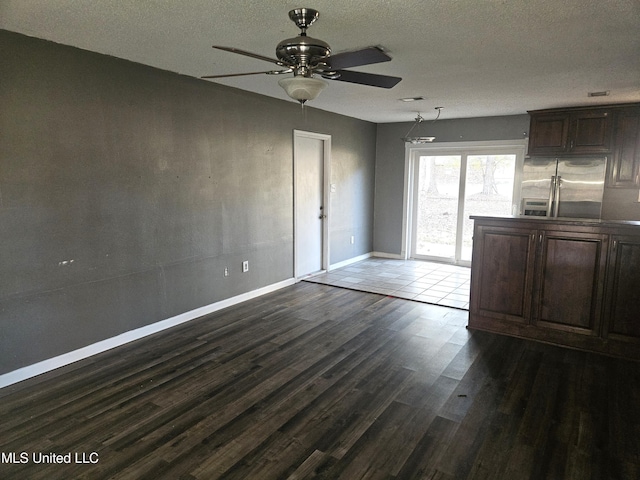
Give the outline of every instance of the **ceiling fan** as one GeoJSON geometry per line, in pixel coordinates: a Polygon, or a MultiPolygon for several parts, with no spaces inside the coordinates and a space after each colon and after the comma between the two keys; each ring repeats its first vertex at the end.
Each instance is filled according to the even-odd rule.
{"type": "Polygon", "coordinates": [[[348,68],[385,62],[392,60],[380,47],[374,46],[332,55],[330,47],[326,42],[307,36],[306,31],[319,17],[319,11],[309,8],[299,8],[289,11],[289,18],[302,30],[298,36],[281,41],[276,48],[277,59],[235,48],[214,45],[213,48],[247,56],[276,64],[281,68],[276,70],[220,75],[208,75],[200,78],[211,79],[260,74],[276,75],[293,73],[293,77],[283,78],[278,83],[284,89],[288,96],[303,104],[307,101],[315,99],[328,84],[312,75],[318,75],[325,79],[390,89],[402,80],[398,77],[346,70],[348,68]]]}

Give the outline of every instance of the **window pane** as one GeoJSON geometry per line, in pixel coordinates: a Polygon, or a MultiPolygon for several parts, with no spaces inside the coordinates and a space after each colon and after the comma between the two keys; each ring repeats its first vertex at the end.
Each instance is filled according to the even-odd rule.
{"type": "Polygon", "coordinates": [[[462,246],[461,260],[471,260],[473,221],[469,219],[469,215],[511,215],[516,155],[468,155],[467,160],[467,167],[462,246]]]}
{"type": "Polygon", "coordinates": [[[419,162],[418,198],[415,254],[434,257],[454,258],[455,254],[456,231],[459,191],[460,165],[461,156],[421,156],[419,162]]]}

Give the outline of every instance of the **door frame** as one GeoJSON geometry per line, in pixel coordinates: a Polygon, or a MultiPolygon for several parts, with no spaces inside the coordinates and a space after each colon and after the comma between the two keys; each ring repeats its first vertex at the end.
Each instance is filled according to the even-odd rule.
{"type": "Polygon", "coordinates": [[[297,139],[302,137],[320,140],[323,142],[323,176],[322,187],[323,211],[326,216],[322,223],[322,227],[321,272],[327,272],[329,263],[329,234],[330,204],[329,189],[331,157],[331,135],[294,129],[293,132],[293,221],[294,245],[293,252],[294,280],[299,281],[306,275],[300,275],[298,270],[297,259],[297,254],[299,247],[298,240],[299,236],[298,234],[297,215],[298,211],[297,198],[298,189],[296,172],[297,172],[299,159],[296,147],[297,139]]]}
{"type": "Polygon", "coordinates": [[[404,184],[401,258],[406,260],[411,258],[414,209],[414,193],[417,186],[417,181],[415,173],[416,166],[420,156],[447,155],[457,154],[461,155],[478,154],[509,150],[516,154],[516,164],[514,178],[514,194],[512,203],[519,206],[524,159],[528,143],[527,138],[522,139],[487,141],[450,142],[416,145],[409,143],[405,144],[404,184]]]}

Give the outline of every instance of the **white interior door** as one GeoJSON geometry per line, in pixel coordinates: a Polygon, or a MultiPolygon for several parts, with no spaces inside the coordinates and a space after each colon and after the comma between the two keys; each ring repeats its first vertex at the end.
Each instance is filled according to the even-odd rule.
{"type": "Polygon", "coordinates": [[[294,131],[294,189],[295,223],[294,229],[295,241],[295,275],[297,279],[326,269],[326,264],[328,236],[327,221],[328,215],[328,205],[325,186],[328,175],[328,162],[330,150],[330,137],[308,132],[294,131]]]}

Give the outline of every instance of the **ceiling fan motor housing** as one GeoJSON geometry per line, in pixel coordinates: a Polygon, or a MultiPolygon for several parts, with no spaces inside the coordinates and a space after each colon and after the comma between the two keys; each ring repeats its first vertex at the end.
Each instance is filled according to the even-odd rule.
{"type": "Polygon", "coordinates": [[[276,52],[277,58],[286,64],[294,68],[294,74],[310,77],[312,73],[312,69],[323,59],[327,57],[331,54],[330,46],[324,41],[306,36],[306,29],[315,22],[319,16],[319,11],[308,8],[300,8],[289,11],[289,18],[301,29],[301,33],[297,37],[285,39],[278,44],[276,48],[276,52]]]}
{"type": "Polygon", "coordinates": [[[277,58],[286,64],[295,67],[302,67],[315,66],[318,62],[327,57],[331,54],[330,46],[324,41],[307,36],[299,35],[299,36],[281,41],[278,45],[276,51],[277,58]]]}

